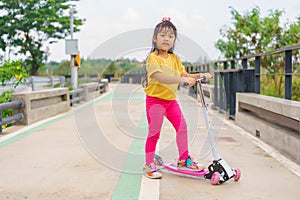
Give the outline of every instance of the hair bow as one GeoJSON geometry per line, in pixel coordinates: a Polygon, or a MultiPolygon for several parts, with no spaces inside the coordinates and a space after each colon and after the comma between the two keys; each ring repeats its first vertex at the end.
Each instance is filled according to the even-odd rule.
{"type": "Polygon", "coordinates": [[[162,22],[169,21],[172,19],[169,17],[164,17],[162,20],[162,22]]]}

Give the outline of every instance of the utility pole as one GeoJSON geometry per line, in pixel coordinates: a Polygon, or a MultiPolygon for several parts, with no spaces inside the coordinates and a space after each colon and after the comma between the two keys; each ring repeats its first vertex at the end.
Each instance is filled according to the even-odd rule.
{"type": "MultiPolygon", "coordinates": [[[[78,72],[77,67],[74,66],[74,56],[76,55],[71,55],[71,84],[74,89],[77,89],[78,85],[78,72]]],[[[74,16],[73,16],[75,8],[73,5],[70,9],[70,26],[71,40],[73,40],[73,31],[74,33],[73,26],[74,16]]]]}

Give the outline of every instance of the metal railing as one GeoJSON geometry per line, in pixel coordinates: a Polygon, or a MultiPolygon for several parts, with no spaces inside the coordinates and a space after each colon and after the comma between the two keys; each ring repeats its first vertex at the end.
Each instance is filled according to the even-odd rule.
{"type": "Polygon", "coordinates": [[[27,80],[27,84],[31,85],[32,89],[32,91],[36,91],[38,87],[42,87],[49,86],[52,88],[53,88],[58,84],[61,86],[59,87],[64,87],[65,83],[65,77],[63,76],[56,77],[52,76],[50,77],[36,76],[32,76],[27,80]]]}
{"type": "Polygon", "coordinates": [[[15,108],[19,108],[24,106],[24,102],[21,100],[11,101],[13,102],[4,103],[0,104],[0,134],[2,134],[2,126],[10,123],[14,123],[15,122],[23,119],[24,117],[25,116],[21,113],[18,113],[14,115],[4,118],[2,118],[2,111],[5,110],[15,108]]]}
{"type": "Polygon", "coordinates": [[[214,105],[222,111],[227,112],[233,119],[235,115],[235,97],[236,92],[252,92],[260,94],[260,90],[261,66],[261,57],[268,56],[281,53],[284,53],[284,64],[285,62],[284,71],[284,92],[285,90],[284,98],[290,100],[291,100],[292,96],[292,78],[293,74],[292,72],[293,68],[292,55],[293,57],[292,50],[300,50],[300,45],[296,45],[279,49],[272,51],[256,54],[246,55],[239,58],[234,58],[216,61],[210,63],[197,66],[191,66],[188,68],[190,72],[203,71],[209,70],[211,65],[213,65],[214,71],[214,105]],[[254,59],[254,69],[249,69],[249,59],[254,59]],[[239,70],[236,66],[238,61],[241,61],[241,68],[239,70]],[[220,64],[222,68],[219,67],[220,64]]]}
{"type": "Polygon", "coordinates": [[[69,92],[70,98],[70,106],[73,106],[74,103],[80,103],[80,101],[84,98],[82,94],[84,91],[84,89],[82,88],[78,88],[80,89],[72,90],[69,92]]]}
{"type": "Polygon", "coordinates": [[[254,58],[255,78],[255,93],[261,94],[260,93],[260,79],[261,73],[260,75],[261,69],[261,57],[266,56],[268,56],[281,53],[285,53],[284,59],[285,67],[284,76],[285,74],[285,96],[284,94],[285,99],[287,99],[291,100],[292,94],[292,71],[293,67],[292,58],[292,51],[294,50],[298,50],[300,49],[300,45],[295,45],[297,46],[291,46],[274,50],[272,51],[262,53],[247,55],[244,56],[239,58],[235,58],[217,61],[214,62],[215,69],[219,68],[218,67],[218,63],[222,63],[223,65],[224,70],[228,69],[228,62],[230,62],[230,67],[231,69],[235,69],[235,65],[236,61],[242,61],[242,68],[244,69],[248,69],[248,61],[250,58],[254,58]]]}

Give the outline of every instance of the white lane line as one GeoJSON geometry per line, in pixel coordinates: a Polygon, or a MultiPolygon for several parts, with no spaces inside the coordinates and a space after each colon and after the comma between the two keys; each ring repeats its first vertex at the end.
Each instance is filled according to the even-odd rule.
{"type": "Polygon", "coordinates": [[[148,178],[143,175],[141,183],[141,187],[139,196],[139,200],[159,200],[159,194],[160,180],[158,179],[152,179],[148,178]]]}
{"type": "MultiPolygon", "coordinates": [[[[148,178],[143,175],[142,174],[142,179],[140,189],[139,200],[159,200],[159,195],[160,183],[160,179],[152,179],[148,178]]],[[[157,144],[156,150],[158,153],[159,149],[159,141],[157,144]]]]}

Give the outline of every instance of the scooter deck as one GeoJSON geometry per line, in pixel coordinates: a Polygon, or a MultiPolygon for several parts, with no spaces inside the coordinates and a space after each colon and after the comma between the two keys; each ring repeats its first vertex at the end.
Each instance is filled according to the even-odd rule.
{"type": "Polygon", "coordinates": [[[175,163],[163,163],[163,166],[164,168],[177,173],[188,175],[200,177],[202,177],[208,173],[209,171],[206,167],[204,170],[200,171],[195,171],[181,170],[177,168],[177,164],[175,163]]]}

